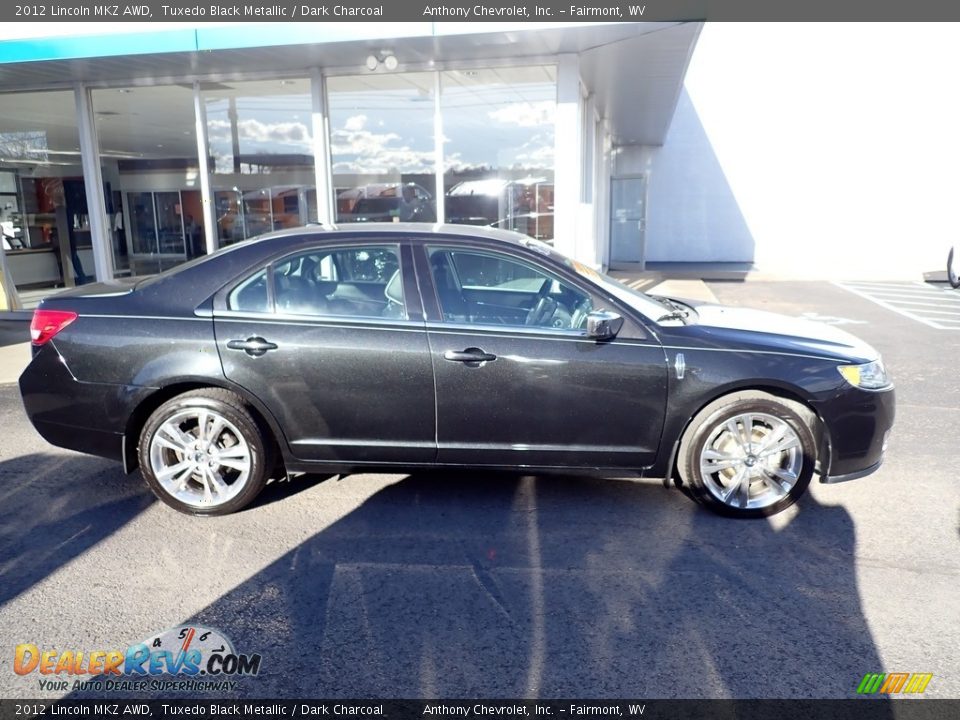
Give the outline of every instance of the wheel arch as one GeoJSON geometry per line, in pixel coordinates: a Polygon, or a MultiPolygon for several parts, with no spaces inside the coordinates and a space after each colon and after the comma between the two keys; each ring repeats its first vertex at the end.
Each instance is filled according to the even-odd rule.
{"type": "Polygon", "coordinates": [[[824,420],[808,396],[804,396],[797,388],[791,388],[769,383],[748,383],[720,388],[705,399],[693,410],[670,440],[670,454],[664,466],[664,481],[667,482],[671,479],[679,485],[679,476],[677,464],[680,445],[694,420],[710,405],[730,395],[747,392],[762,393],[799,404],[811,413],[814,422],[811,430],[818,444],[817,472],[830,468],[831,441],[824,420]]]}
{"type": "Polygon", "coordinates": [[[141,401],[129,416],[123,435],[123,462],[124,472],[129,474],[139,467],[138,452],[139,436],[150,415],[165,402],[186,392],[208,388],[215,388],[230,391],[238,396],[266,436],[266,441],[273,444],[277,462],[284,466],[281,470],[285,471],[285,463],[287,456],[286,438],[275,418],[265,406],[243,388],[222,379],[206,378],[183,378],[171,382],[162,386],[141,401]]]}

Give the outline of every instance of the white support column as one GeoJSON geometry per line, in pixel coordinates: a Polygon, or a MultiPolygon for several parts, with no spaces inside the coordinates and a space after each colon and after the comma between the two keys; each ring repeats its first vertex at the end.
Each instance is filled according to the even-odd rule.
{"type": "Polygon", "coordinates": [[[441,102],[441,75],[440,71],[434,71],[434,139],[435,191],[434,196],[436,219],[437,223],[445,223],[444,164],[444,139],[441,102]]]}
{"type": "Polygon", "coordinates": [[[611,145],[604,120],[598,117],[594,129],[596,140],[595,152],[594,201],[596,210],[594,231],[598,250],[598,257],[599,263],[603,269],[609,268],[610,259],[610,243],[609,239],[610,223],[610,204],[609,191],[611,172],[611,145]]]}
{"type": "MultiPolygon", "coordinates": [[[[582,169],[581,96],[579,70],[579,57],[575,54],[563,54],[558,56],[557,75],[557,101],[555,125],[555,167],[554,224],[555,230],[554,245],[559,251],[577,258],[577,233],[579,209],[581,198],[582,169]]],[[[586,262],[592,262],[592,258],[581,258],[586,262]]]]}
{"type": "Polygon", "coordinates": [[[76,111],[88,216],[90,227],[96,279],[101,282],[114,279],[112,240],[107,217],[97,138],[89,89],[78,83],[74,88],[76,111]]]}
{"type": "Polygon", "coordinates": [[[320,70],[313,70],[311,82],[312,104],[312,124],[318,221],[325,226],[332,226],[337,218],[334,210],[332,169],[330,148],[329,111],[327,100],[326,78],[320,70]]]}
{"type": "Polygon", "coordinates": [[[199,81],[194,81],[193,86],[193,93],[195,116],[195,131],[197,144],[198,166],[202,203],[204,236],[206,253],[210,254],[218,250],[217,220],[210,182],[210,174],[206,110],[202,99],[199,81]]]}

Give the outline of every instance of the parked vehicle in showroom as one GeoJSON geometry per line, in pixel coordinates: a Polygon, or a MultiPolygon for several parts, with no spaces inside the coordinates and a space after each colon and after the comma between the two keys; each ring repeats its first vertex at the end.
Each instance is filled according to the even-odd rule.
{"type": "Polygon", "coordinates": [[[528,237],[495,229],[391,223],[334,229],[300,228],[240,243],[151,278],[83,286],[43,300],[32,321],[33,358],[19,380],[28,416],[42,436],[55,445],[120,460],[128,473],[138,467],[157,497],[180,511],[200,515],[226,514],[248,505],[270,478],[307,472],[353,472],[434,466],[573,470],[619,476],[631,473],[671,479],[714,512],[741,517],[768,516],[796,502],[817,470],[823,483],[865,476],[880,465],[894,417],[894,390],[876,350],[837,328],[758,311],[656,298],[636,292],[528,237]]]}

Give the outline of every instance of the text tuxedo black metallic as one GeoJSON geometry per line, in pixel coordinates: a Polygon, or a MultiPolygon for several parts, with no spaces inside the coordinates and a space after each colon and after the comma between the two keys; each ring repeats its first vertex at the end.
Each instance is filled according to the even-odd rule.
{"type": "Polygon", "coordinates": [[[26,411],[40,434],[55,445],[124,461],[127,472],[139,467],[156,496],[180,511],[201,515],[230,513],[248,504],[271,477],[308,472],[352,472],[440,465],[584,471],[672,478],[700,502],[722,514],[747,517],[770,515],[794,503],[817,470],[823,483],[862,477],[879,467],[894,416],[894,392],[876,350],[835,328],[763,312],[655,298],[634,291],[528,238],[495,229],[394,223],[336,229],[300,228],[241,243],[145,280],[126,280],[77,288],[45,299],[33,317],[33,359],[19,380],[26,411]]]}

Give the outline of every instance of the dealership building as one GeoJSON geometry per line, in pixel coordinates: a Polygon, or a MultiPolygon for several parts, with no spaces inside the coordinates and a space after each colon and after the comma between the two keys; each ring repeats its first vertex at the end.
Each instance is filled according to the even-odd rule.
{"type": "Polygon", "coordinates": [[[0,215],[7,269],[19,289],[67,286],[92,280],[151,274],[220,247],[274,229],[395,219],[497,226],[537,236],[592,267],[639,270],[681,264],[726,264],[797,277],[917,277],[937,267],[958,230],[951,213],[960,187],[957,102],[950,70],[958,66],[957,29],[948,26],[653,23],[355,23],[200,25],[0,40],[0,215]]]}

